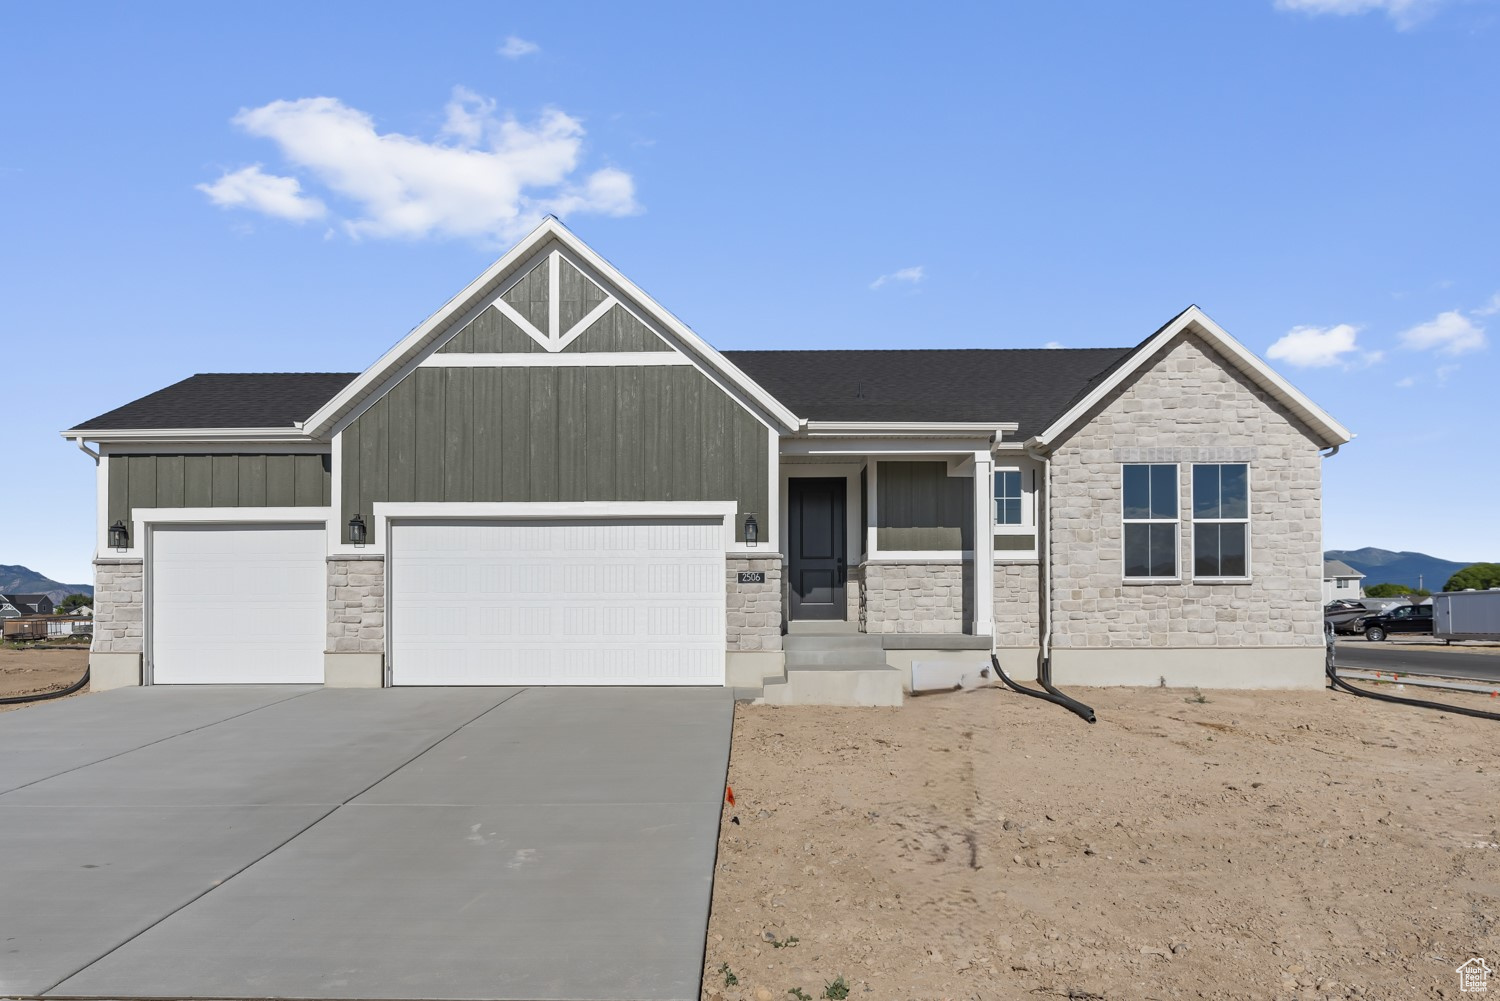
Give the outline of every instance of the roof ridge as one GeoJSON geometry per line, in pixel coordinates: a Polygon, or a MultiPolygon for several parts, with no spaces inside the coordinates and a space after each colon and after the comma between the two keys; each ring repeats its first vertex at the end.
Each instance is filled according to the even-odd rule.
{"type": "Polygon", "coordinates": [[[851,352],[870,354],[881,354],[915,353],[934,354],[976,352],[1046,352],[1051,353],[1073,351],[1107,351],[1114,352],[1135,350],[1132,346],[1096,346],[1073,348],[1069,347],[989,348],[978,347],[962,348],[821,348],[799,349],[782,348],[776,349],[738,349],[730,348],[722,349],[721,353],[746,353],[769,354],[773,353],[804,354],[851,352]]]}

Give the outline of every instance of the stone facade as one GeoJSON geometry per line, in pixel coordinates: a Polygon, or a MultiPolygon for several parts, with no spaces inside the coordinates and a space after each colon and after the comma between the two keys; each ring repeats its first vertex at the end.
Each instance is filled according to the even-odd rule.
{"type": "Polygon", "coordinates": [[[327,626],[328,631],[326,653],[383,653],[385,648],[385,560],[380,556],[328,559],[327,626]]]}
{"type": "Polygon", "coordinates": [[[993,604],[995,646],[1002,648],[1034,647],[1039,644],[1041,594],[1038,563],[999,563],[994,567],[993,604]]]}
{"type": "Polygon", "coordinates": [[[1053,452],[1051,561],[1053,580],[1053,646],[1059,650],[1097,648],[1311,647],[1321,645],[1321,460],[1318,441],[1310,430],[1193,335],[1171,342],[1142,373],[1109,400],[1053,452]],[[1250,582],[1241,584],[1199,584],[1192,581],[1191,465],[1195,462],[1247,462],[1250,468],[1250,582]],[[1182,583],[1136,585],[1123,583],[1122,462],[1179,462],[1179,553],[1182,583]]]}
{"type": "Polygon", "coordinates": [[[780,554],[771,553],[764,557],[727,556],[726,563],[727,650],[732,651],[780,651],[782,647],[782,598],[783,564],[780,554]],[[742,571],[765,573],[764,583],[740,584],[737,576],[742,571]]]}
{"type": "Polygon", "coordinates": [[[972,617],[972,583],[971,564],[955,560],[906,563],[868,562],[862,565],[860,612],[861,629],[868,633],[903,633],[960,634],[966,632],[972,617]]]}
{"type": "Polygon", "coordinates": [[[143,561],[133,560],[95,560],[94,633],[91,650],[102,653],[142,653],[144,641],[144,576],[143,561]]]}

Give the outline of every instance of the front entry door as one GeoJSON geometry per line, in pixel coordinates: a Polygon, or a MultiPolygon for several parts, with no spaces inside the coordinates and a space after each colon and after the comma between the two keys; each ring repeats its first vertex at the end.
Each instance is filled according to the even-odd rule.
{"type": "Polygon", "coordinates": [[[793,478],[788,480],[790,541],[789,550],[790,600],[789,619],[794,620],[844,620],[847,616],[846,593],[846,480],[842,478],[793,478]]]}

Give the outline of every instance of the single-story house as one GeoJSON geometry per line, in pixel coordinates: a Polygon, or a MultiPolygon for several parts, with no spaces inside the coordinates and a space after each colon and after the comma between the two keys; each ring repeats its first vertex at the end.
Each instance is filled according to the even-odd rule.
{"type": "Polygon", "coordinates": [[[42,594],[0,593],[0,618],[12,618],[30,615],[52,615],[55,607],[50,595],[42,594]]]}
{"type": "Polygon", "coordinates": [[[1362,583],[1365,575],[1342,561],[1336,560],[1325,560],[1323,564],[1323,600],[1325,604],[1340,599],[1359,601],[1364,597],[1362,583]]]}
{"type": "Polygon", "coordinates": [[[851,636],[895,664],[995,654],[1018,678],[1033,678],[1046,658],[1055,684],[1168,684],[1243,687],[1315,686],[1322,682],[1320,464],[1352,435],[1194,305],[1130,348],[1012,350],[716,350],[558,222],[549,219],[361,373],[198,374],[63,432],[98,462],[94,672],[100,684],[240,682],[357,685],[757,685],[785,678],[789,647],[810,631],[851,636]]]}

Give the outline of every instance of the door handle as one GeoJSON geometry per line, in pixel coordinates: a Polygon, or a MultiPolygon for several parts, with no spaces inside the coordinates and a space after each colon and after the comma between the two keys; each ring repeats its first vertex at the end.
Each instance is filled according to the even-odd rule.
{"type": "Polygon", "coordinates": [[[838,576],[838,582],[841,587],[847,584],[845,562],[845,558],[841,556],[836,558],[836,568],[838,576]]]}

